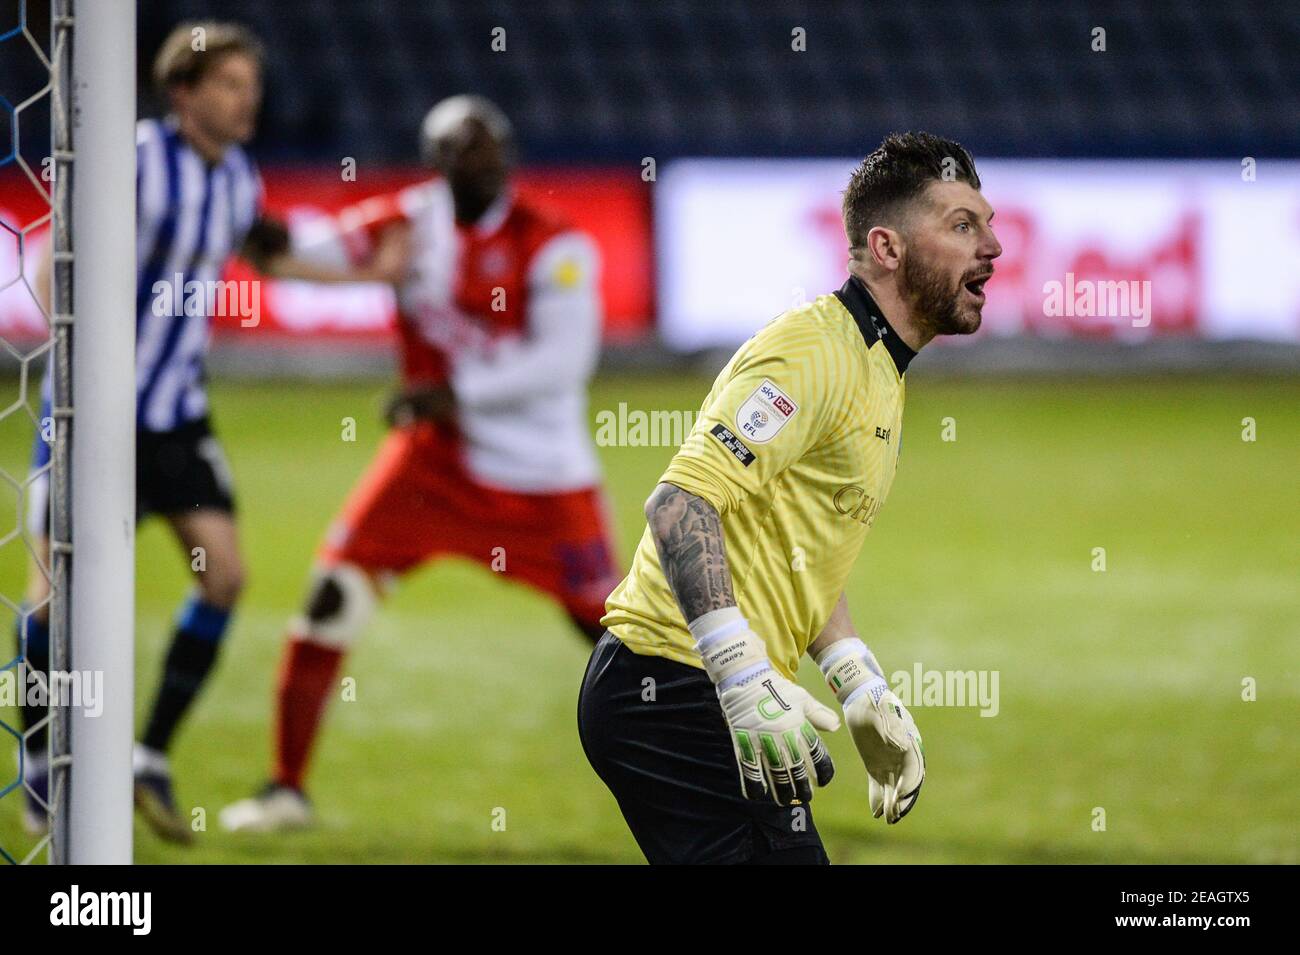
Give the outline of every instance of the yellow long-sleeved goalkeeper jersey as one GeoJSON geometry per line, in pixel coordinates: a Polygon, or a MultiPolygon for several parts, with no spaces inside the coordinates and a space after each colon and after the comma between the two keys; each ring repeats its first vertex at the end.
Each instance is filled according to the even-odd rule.
{"type": "MultiPolygon", "coordinates": [[[[905,391],[904,372],[914,352],[895,335],[863,283],[851,277],[838,292],[821,296],[774,319],[738,350],[713,383],[690,434],[660,478],[710,502],[721,516],[728,562],[739,608],[765,642],[774,667],[792,679],[802,655],[827,622],[894,477],[898,459],[905,391]]],[[[657,548],[647,527],[628,575],[608,598],[603,623],[632,650],[702,667],[685,621],[661,569],[657,548]]]]}

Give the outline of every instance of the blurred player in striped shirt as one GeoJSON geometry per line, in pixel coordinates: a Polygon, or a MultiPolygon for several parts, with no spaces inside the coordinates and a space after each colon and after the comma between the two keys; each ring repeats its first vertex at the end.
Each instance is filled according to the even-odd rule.
{"type": "MultiPolygon", "coordinates": [[[[167,521],[195,575],[195,588],[178,612],[156,695],[134,756],[135,802],[150,825],[164,838],[187,843],[193,838],[187,816],[176,809],[167,752],[177,728],[211,672],[244,580],[229,467],[210,422],[205,365],[218,281],[229,259],[238,252],[258,265],[288,246],[285,228],[263,216],[263,187],[258,171],[242,147],[253,135],[262,95],[262,44],[239,25],[206,22],[181,24],[167,38],[154,61],[154,80],[171,109],[164,119],[142,119],[137,126],[137,310],[136,342],[137,412],[136,479],[137,519],[154,513],[167,521]]],[[[41,565],[48,565],[48,444],[37,438],[29,519],[41,565]]],[[[26,645],[27,665],[43,673],[49,664],[48,611],[42,606],[29,617],[26,645]]],[[[48,776],[43,729],[30,737],[26,777],[29,788],[44,797],[48,776]]],[[[48,579],[33,565],[27,593],[28,606],[41,606],[48,593],[48,579]]],[[[27,828],[37,832],[45,827],[45,809],[28,790],[27,828]]],[[[48,313],[49,260],[40,267],[36,288],[48,313]]],[[[26,727],[44,717],[43,707],[24,707],[26,727]]],[[[43,420],[50,414],[48,377],[43,388],[43,420]]]]}

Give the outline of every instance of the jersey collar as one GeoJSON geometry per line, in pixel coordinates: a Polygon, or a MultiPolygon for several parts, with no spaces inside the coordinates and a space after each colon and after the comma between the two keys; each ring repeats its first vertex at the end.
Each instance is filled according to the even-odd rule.
{"type": "Polygon", "coordinates": [[[176,139],[184,149],[192,153],[206,171],[211,171],[225,165],[233,150],[234,144],[228,145],[223,152],[221,158],[215,162],[209,162],[189,141],[180,131],[179,118],[174,114],[167,114],[161,121],[161,125],[166,133],[176,139]]]}
{"type": "Polygon", "coordinates": [[[886,320],[882,312],[867,288],[857,276],[850,276],[841,288],[834,293],[841,303],[853,317],[868,347],[878,340],[882,342],[892,358],[901,378],[916,353],[902,341],[886,320]]]}

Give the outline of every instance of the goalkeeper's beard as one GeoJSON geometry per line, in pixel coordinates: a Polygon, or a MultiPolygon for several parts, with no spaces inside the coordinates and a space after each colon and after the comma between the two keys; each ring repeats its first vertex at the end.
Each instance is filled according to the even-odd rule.
{"type": "Polygon", "coordinates": [[[954,284],[943,270],[931,267],[915,255],[904,255],[901,270],[901,292],[917,322],[928,332],[926,339],[939,335],[957,335],[972,334],[980,327],[982,316],[979,308],[962,306],[963,283],[960,276],[954,284]]]}

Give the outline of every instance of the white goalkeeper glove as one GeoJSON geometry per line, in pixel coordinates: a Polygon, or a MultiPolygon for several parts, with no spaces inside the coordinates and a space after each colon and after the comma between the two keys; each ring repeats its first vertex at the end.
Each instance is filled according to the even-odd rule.
{"type": "Polygon", "coordinates": [[[869,778],[869,803],[874,818],[884,817],[889,824],[897,823],[915,806],[925,775],[925,762],[921,736],[911,715],[882,677],[873,655],[860,638],[836,641],[818,656],[817,662],[829,685],[841,704],[850,733],[866,767],[869,778]]]}
{"type": "Polygon", "coordinates": [[[780,805],[807,803],[813,797],[808,768],[810,763],[818,787],[830,783],[834,770],[829,754],[814,727],[833,732],[841,723],[835,713],[771,667],[763,640],[751,630],[738,608],[732,607],[709,612],[689,624],[705,667],[716,688],[723,715],[730,729],[744,797],[756,800],[765,792],[780,805]]]}

